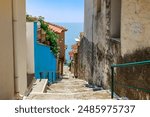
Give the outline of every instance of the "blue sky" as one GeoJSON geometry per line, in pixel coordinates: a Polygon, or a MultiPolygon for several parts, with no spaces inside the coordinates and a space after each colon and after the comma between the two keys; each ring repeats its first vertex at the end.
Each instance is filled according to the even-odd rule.
{"type": "Polygon", "coordinates": [[[51,22],[83,22],[84,18],[84,0],[26,0],[26,12],[31,15],[34,16],[41,16],[45,17],[45,20],[51,22]]]}

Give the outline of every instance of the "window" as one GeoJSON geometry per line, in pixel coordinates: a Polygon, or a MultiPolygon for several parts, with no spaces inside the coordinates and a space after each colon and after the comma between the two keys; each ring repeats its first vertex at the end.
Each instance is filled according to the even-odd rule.
{"type": "Polygon", "coordinates": [[[121,30],[120,32],[121,28],[121,0],[111,0],[111,38],[120,39],[120,34],[121,30]]]}

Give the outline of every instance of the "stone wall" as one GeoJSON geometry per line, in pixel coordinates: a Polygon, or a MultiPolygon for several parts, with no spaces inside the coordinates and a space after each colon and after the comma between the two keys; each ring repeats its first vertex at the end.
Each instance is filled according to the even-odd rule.
{"type": "Polygon", "coordinates": [[[118,60],[115,59],[120,55],[120,43],[116,41],[110,39],[110,0],[102,0],[101,3],[101,9],[97,11],[96,7],[97,3],[97,0],[85,0],[85,18],[84,37],[81,41],[79,49],[79,78],[85,79],[91,84],[99,86],[102,86],[107,89],[110,85],[110,76],[111,74],[110,69],[110,65],[118,60]]]}
{"type": "Polygon", "coordinates": [[[129,54],[129,53],[132,54],[135,50],[140,49],[140,50],[143,48],[150,47],[150,32],[149,34],[150,26],[150,0],[122,0],[122,13],[121,26],[122,24],[121,33],[121,40],[122,48],[121,46],[122,55],[129,54]]]}
{"type": "MultiPolygon", "coordinates": [[[[122,97],[128,97],[130,99],[150,99],[150,68],[150,64],[145,64],[147,65],[141,65],[129,67],[121,68],[117,68],[117,74],[115,78],[117,83],[115,86],[115,90],[118,95],[122,97]],[[135,88],[139,88],[140,89],[135,89],[135,88]],[[141,89],[143,90],[140,90],[141,89]]],[[[136,50],[135,52],[131,54],[127,54],[123,57],[120,57],[120,59],[118,59],[118,63],[125,63],[137,61],[141,61],[150,60],[150,47],[146,48],[144,48],[140,50],[136,50]]]]}
{"type": "MultiPolygon", "coordinates": [[[[78,54],[79,58],[78,59],[78,68],[79,78],[87,80],[91,84],[101,86],[106,89],[110,88],[111,71],[110,68],[111,64],[118,63],[122,63],[139,61],[150,60],[149,52],[150,42],[149,37],[150,37],[149,33],[150,26],[149,28],[150,19],[149,21],[150,12],[148,12],[150,9],[150,0],[117,0],[121,3],[116,5],[116,7],[121,7],[121,13],[114,13],[113,7],[115,7],[115,1],[112,6],[112,0],[101,0],[101,7],[97,7],[97,0],[85,0],[85,17],[84,36],[81,41],[78,54]],[[111,16],[115,15],[120,18],[121,21],[114,25],[116,22],[111,21],[116,17],[111,16]],[[112,36],[113,26],[117,26],[114,31],[112,36]],[[98,11],[97,8],[101,8],[98,11]],[[117,33],[117,38],[115,37],[117,33]]],[[[150,89],[149,85],[150,81],[148,80],[150,75],[149,72],[149,65],[143,65],[145,66],[127,68],[125,69],[119,69],[115,70],[116,72],[116,76],[117,82],[127,85],[131,85],[135,87],[143,88],[148,90],[150,89]]],[[[149,93],[145,93],[139,90],[124,88],[118,85],[115,90],[119,96],[125,96],[131,99],[149,99],[149,93]]]]}
{"type": "MultiPolygon", "coordinates": [[[[118,59],[118,63],[123,63],[134,62],[139,61],[150,60],[150,32],[149,34],[150,26],[150,1],[148,0],[122,0],[122,8],[121,29],[121,52],[122,56],[118,59]]],[[[150,90],[150,79],[149,81],[150,75],[150,65],[141,65],[139,66],[123,68],[119,68],[117,72],[117,82],[121,83],[123,85],[117,85],[116,88],[116,93],[121,96],[125,96],[129,98],[130,99],[150,99],[150,94],[148,90],[150,90]],[[129,86],[145,89],[145,92],[137,89],[130,89],[129,87],[125,87],[128,85],[129,86]]]]}

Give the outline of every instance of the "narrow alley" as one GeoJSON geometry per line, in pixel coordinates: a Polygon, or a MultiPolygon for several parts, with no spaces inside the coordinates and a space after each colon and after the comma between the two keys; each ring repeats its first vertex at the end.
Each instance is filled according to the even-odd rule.
{"type": "Polygon", "coordinates": [[[102,99],[145,100],[150,100],[150,11],[150,0],[68,0],[62,0],[61,2],[58,0],[45,0],[1,0],[0,9],[1,13],[0,26],[1,26],[0,33],[1,38],[0,49],[1,56],[0,57],[0,100],[46,100],[70,100],[75,99],[80,100],[102,99]]]}
{"type": "Polygon", "coordinates": [[[71,73],[68,71],[68,67],[65,66],[64,69],[65,74],[62,79],[58,81],[58,82],[46,87],[46,93],[37,93],[32,94],[32,93],[25,99],[34,100],[47,100],[45,99],[52,100],[66,100],[79,99],[83,100],[100,99],[111,99],[109,91],[105,90],[95,90],[94,92],[94,88],[91,88],[87,87],[88,83],[86,81],[78,79],[72,77],[71,73]]]}

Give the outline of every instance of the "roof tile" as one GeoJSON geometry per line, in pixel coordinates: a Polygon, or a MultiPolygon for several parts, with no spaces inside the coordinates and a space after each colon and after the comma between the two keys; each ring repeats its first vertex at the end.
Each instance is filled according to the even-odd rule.
{"type": "Polygon", "coordinates": [[[67,31],[67,29],[61,26],[55,25],[57,24],[48,23],[50,29],[56,33],[60,33],[59,34],[64,31],[67,31]]]}

